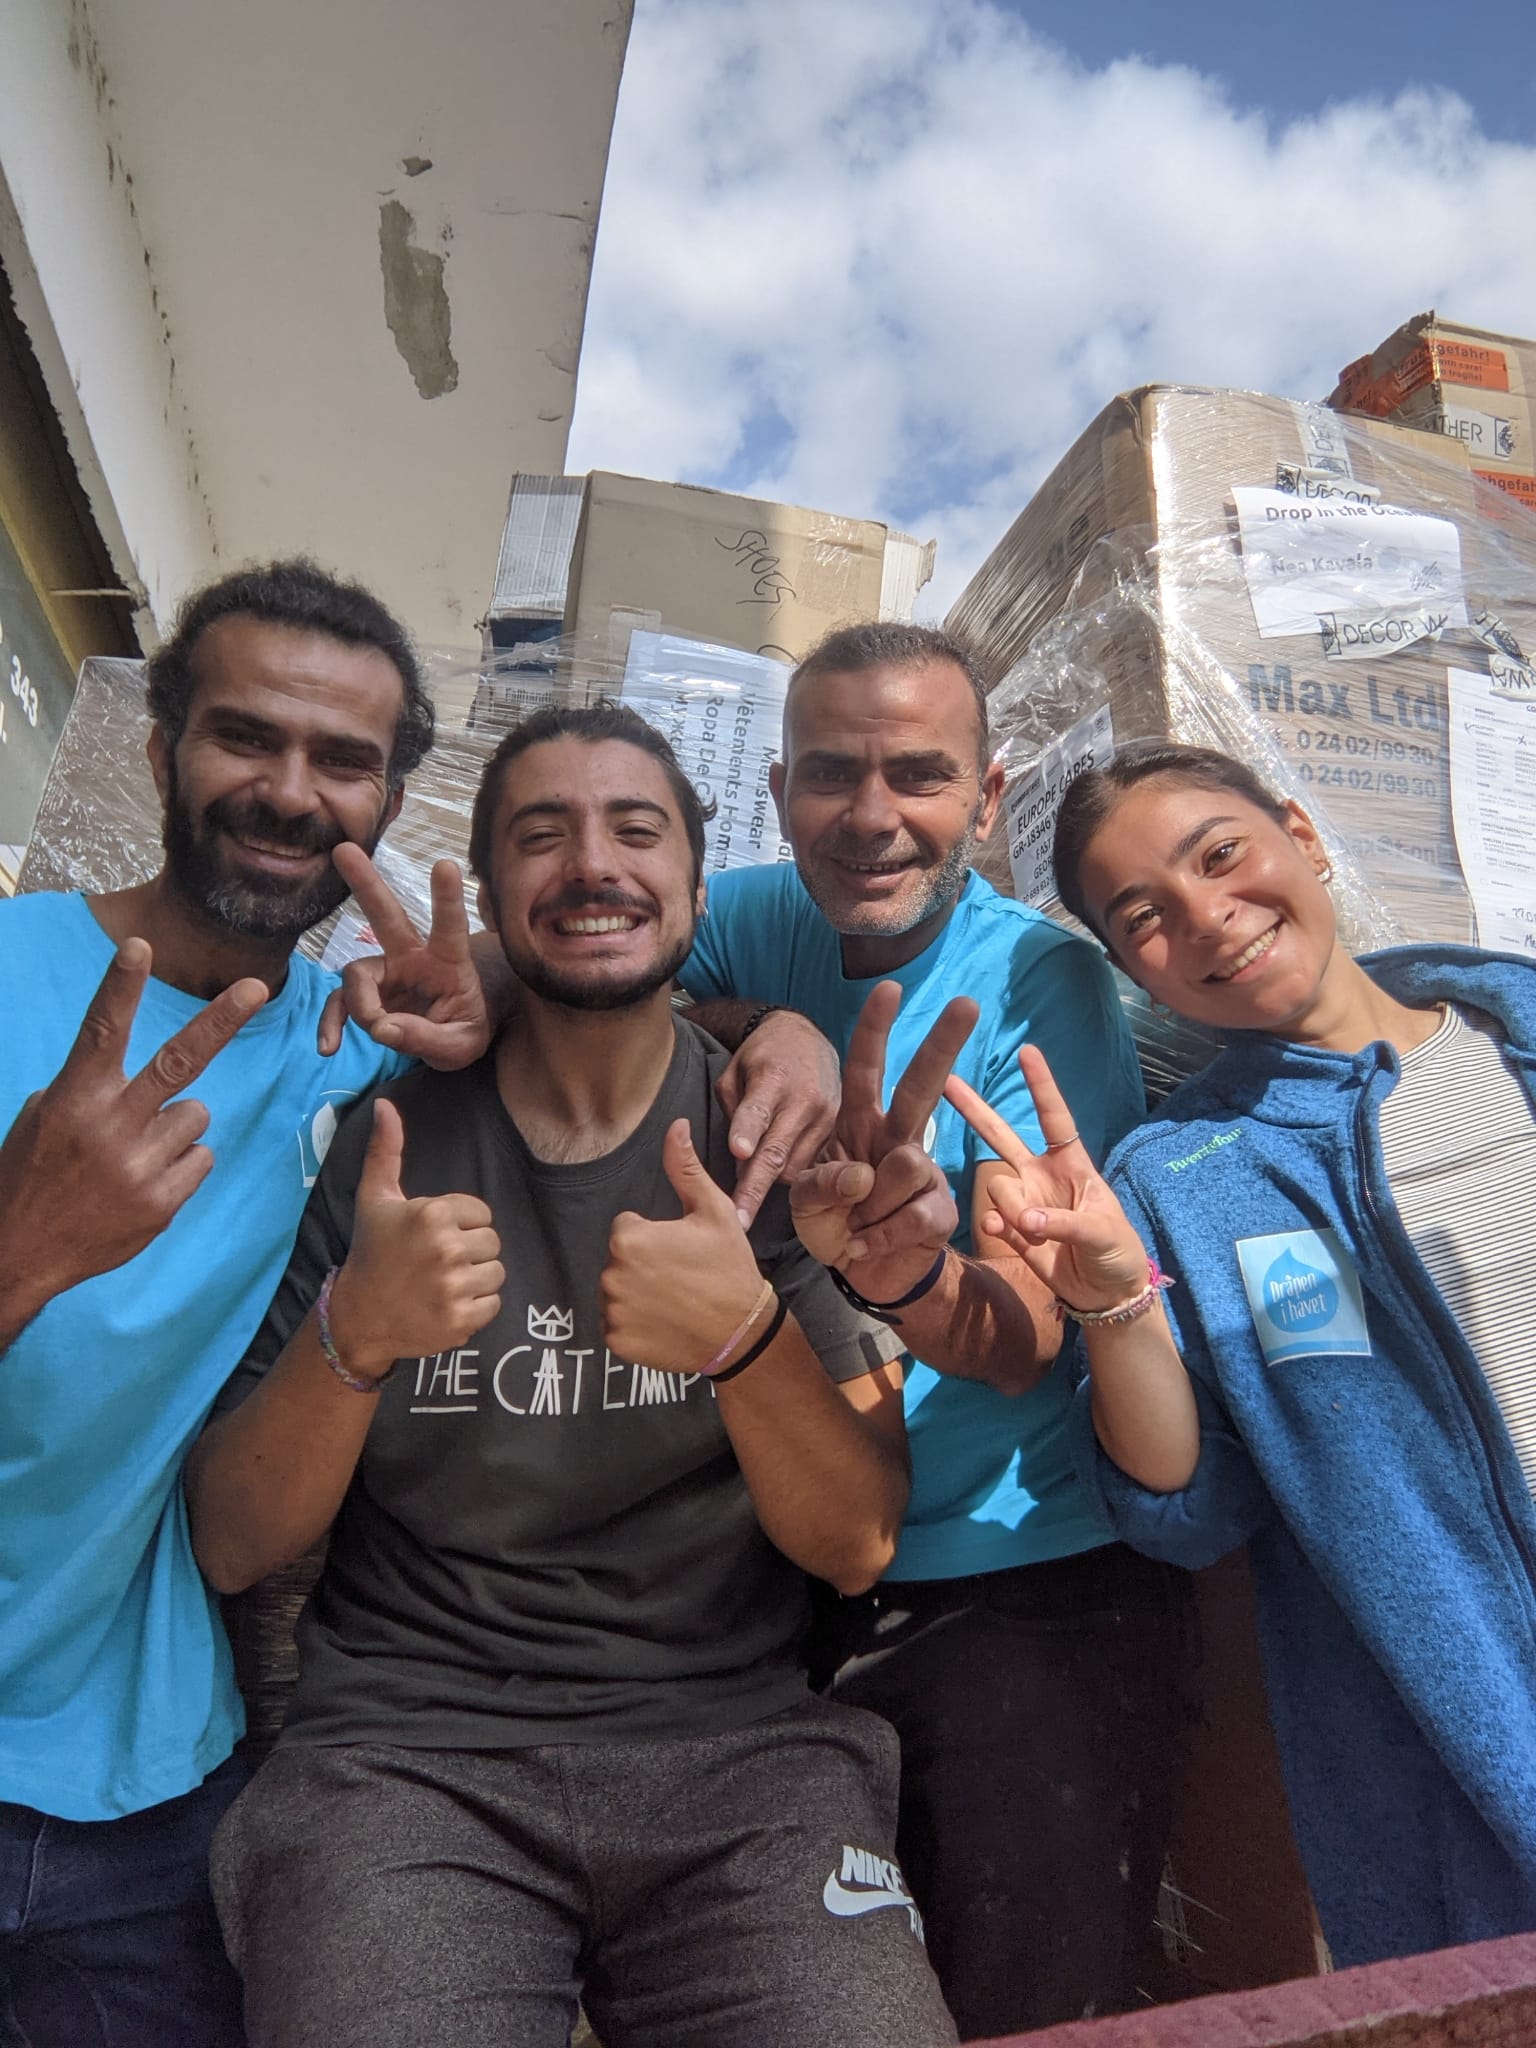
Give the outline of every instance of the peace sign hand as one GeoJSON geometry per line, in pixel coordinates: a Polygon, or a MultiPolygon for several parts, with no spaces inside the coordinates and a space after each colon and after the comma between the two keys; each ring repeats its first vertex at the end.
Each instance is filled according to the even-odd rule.
{"type": "Polygon", "coordinates": [[[142,938],[129,938],[119,947],[84,1015],[78,1034],[55,1080],[26,1101],[0,1148],[0,1347],[56,1294],[133,1259],[166,1227],[213,1167],[213,1154],[199,1142],[210,1120],[203,1104],[180,1096],[268,998],[265,984],[248,977],[229,986],[164,1043],[140,1072],[128,1079],[124,1063],[135,1018],[151,966],[151,948],[142,938]]]}
{"type": "Polygon", "coordinates": [[[975,1132],[1013,1170],[1013,1178],[996,1174],[989,1184],[996,1208],[983,1219],[983,1229],[1007,1243],[1058,1298],[1077,1308],[1091,1311],[1118,1306],[1140,1292],[1147,1279],[1147,1251],[1110,1188],[1098,1173],[1076,1132],[1072,1115],[1054,1081],[1044,1055],[1034,1046],[1023,1046],[1018,1056],[1046,1145],[1041,1155],[1032,1154],[1009,1125],[965,1082],[951,1077],[943,1093],[975,1132]]]}
{"type": "Polygon", "coordinates": [[[382,950],[348,963],[322,1014],[317,1047],[326,1056],[338,1050],[347,1016],[378,1043],[448,1071],[472,1064],[488,1047],[493,1029],[473,955],[461,871],[452,859],[436,861],[431,872],[432,919],[424,940],[371,859],[353,842],[345,842],[335,848],[332,859],[366,917],[382,950]]]}
{"type": "Polygon", "coordinates": [[[924,1150],[923,1137],[955,1060],[975,1024],[979,1007],[968,998],[953,998],[930,1029],[884,1108],[884,1075],[889,1033],[902,1002],[900,984],[885,980],[872,991],[851,1036],[844,1067],[841,1111],[824,1160],[798,1177],[790,1193],[797,1234],[814,1257],[845,1272],[856,1266],[858,1290],[873,1302],[896,1301],[923,1278],[959,1227],[956,1206],[943,1174],[924,1150]]]}

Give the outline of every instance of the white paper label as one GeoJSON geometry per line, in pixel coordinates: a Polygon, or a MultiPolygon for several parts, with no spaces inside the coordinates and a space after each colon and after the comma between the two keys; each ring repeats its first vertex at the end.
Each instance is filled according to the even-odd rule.
{"type": "Polygon", "coordinates": [[[1113,755],[1113,727],[1110,707],[1105,704],[1079,721],[1022,774],[1005,797],[1005,826],[1014,891],[1020,900],[1039,905],[1054,899],[1056,891],[1050,863],[1057,814],[1067,787],[1082,771],[1105,764],[1113,755]]]}
{"type": "Polygon", "coordinates": [[[1452,621],[1448,608],[1422,608],[1415,610],[1389,611],[1373,615],[1324,613],[1318,621],[1324,658],[1332,660],[1379,659],[1425,640],[1437,638],[1452,621]]]}
{"type": "Polygon", "coordinates": [[[719,807],[706,830],[705,874],[732,868],[791,860],[790,849],[781,838],[768,781],[769,765],[779,757],[783,711],[791,672],[789,665],[767,656],[637,629],[630,639],[621,698],[666,734],[689,780],[719,807]]]}
{"type": "Polygon", "coordinates": [[[1536,954],[1536,705],[1517,702],[1498,692],[1490,677],[1453,668],[1448,671],[1450,721],[1449,750],[1453,825],[1460,862],[1476,912],[1479,942],[1485,948],[1536,954]]]}
{"type": "Polygon", "coordinates": [[[1461,442],[1474,464],[1491,460],[1506,461],[1514,459],[1518,452],[1516,423],[1512,420],[1473,409],[1446,405],[1436,414],[1436,424],[1441,432],[1461,442]]]}
{"type": "Polygon", "coordinates": [[[1378,502],[1381,494],[1378,486],[1357,483],[1345,473],[1280,460],[1276,466],[1276,490],[1287,496],[1309,499],[1338,498],[1356,502],[1378,502]]]}
{"type": "Polygon", "coordinates": [[[1444,613],[1443,625],[1465,625],[1459,534],[1453,522],[1385,504],[1333,497],[1304,502],[1284,492],[1238,485],[1234,489],[1249,594],[1261,638],[1318,633],[1323,617],[1376,619],[1392,614],[1444,613]]]}
{"type": "Polygon", "coordinates": [[[1351,473],[1345,424],[1340,415],[1325,405],[1298,402],[1294,408],[1299,439],[1303,450],[1304,462],[1314,471],[1327,473],[1347,479],[1351,473]]]}
{"type": "Polygon", "coordinates": [[[1490,679],[1497,694],[1520,699],[1536,699],[1536,667],[1525,655],[1518,641],[1496,614],[1485,609],[1472,613],[1471,628],[1489,650],[1490,679]]]}

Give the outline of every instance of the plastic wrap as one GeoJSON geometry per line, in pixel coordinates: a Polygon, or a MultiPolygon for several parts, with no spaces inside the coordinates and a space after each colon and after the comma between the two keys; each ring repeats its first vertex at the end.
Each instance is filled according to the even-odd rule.
{"type": "MultiPolygon", "coordinates": [[[[378,849],[378,865],[409,910],[423,925],[429,914],[431,864],[446,855],[466,864],[471,806],[486,762],[502,735],[523,716],[547,704],[587,704],[607,695],[630,705],[670,738],[688,775],[718,806],[706,835],[706,873],[789,857],[780,840],[767,783],[767,764],[776,757],[789,667],[768,658],[672,636],[637,632],[621,665],[563,639],[502,651],[492,661],[470,665],[445,657],[428,657],[427,669],[439,712],[436,745],[409,782],[403,809],[378,849]]],[[[161,862],[161,812],[144,751],[151,727],[144,700],[143,663],[123,660],[87,660],[43,796],[20,879],[20,889],[108,890],[128,886],[156,872],[161,862]]],[[[303,950],[333,966],[373,946],[363,918],[351,900],[301,940],[303,950]]]]}
{"type": "MultiPolygon", "coordinates": [[[[1077,763],[1140,738],[1165,737],[1235,752],[1312,813],[1333,855],[1342,938],[1355,951],[1405,938],[1520,944],[1519,898],[1536,905],[1536,668],[1536,517],[1477,476],[1454,440],[1247,393],[1157,387],[1116,400],[1070,452],[953,607],[947,623],[975,641],[997,682],[991,703],[1008,773],[1008,834],[989,856],[991,878],[1051,907],[1054,893],[1040,873],[1061,791],[1077,763]],[[1451,712],[1452,690],[1486,699],[1481,753],[1451,712]],[[1521,775],[1508,735],[1529,724],[1532,766],[1521,775]]],[[[1206,1049],[1140,1014],[1135,1025],[1152,1086],[1190,1069],[1206,1049]]]]}

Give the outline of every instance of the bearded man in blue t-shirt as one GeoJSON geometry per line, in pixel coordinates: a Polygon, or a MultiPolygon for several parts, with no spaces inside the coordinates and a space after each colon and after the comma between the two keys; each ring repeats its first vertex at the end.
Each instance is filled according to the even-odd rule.
{"type": "MultiPolygon", "coordinates": [[[[147,883],[99,895],[39,894],[0,903],[0,1519],[0,2037],[56,2048],[213,2048],[242,2041],[238,1984],[224,1955],[207,1887],[208,1838],[245,1776],[230,1754],[243,1724],[227,1640],[189,1544],[180,1465],[272,1297],[340,1107],[403,1067],[403,1055],[326,1021],[327,1058],[316,1047],[333,980],[293,947],[347,892],[339,867],[361,864],[400,807],[403,780],[432,744],[433,710],[404,630],[372,596],[299,560],[237,573],[189,599],[172,638],[149,662],[150,762],[164,808],[165,866],[147,883]]],[[[451,1040],[456,999],[480,1006],[472,972],[468,989],[443,980],[435,1006],[451,1040]]],[[[464,925],[462,892],[450,867],[437,890],[443,921],[464,925]]]]}
{"type": "MultiPolygon", "coordinates": [[[[915,1480],[895,1562],[873,1593],[828,1602],[823,1649],[835,1696],[886,1715],[903,1742],[901,1858],[925,1917],[931,1956],[963,2038],[1009,2033],[1133,2003],[1137,1956],[1149,1937],[1164,1843],[1179,1718],[1177,1674],[1181,1580],[1116,1544],[1076,1476],[1068,1441],[1070,1375],[1058,1362],[1062,1329],[1043,1286],[983,1228],[991,1176],[1008,1171],[943,1102],[925,1141],[956,1195],[962,1225],[923,1293],[894,1309],[913,1359],[904,1394],[915,1480]]],[[[1026,1041],[1044,1049],[1091,1152],[1100,1159],[1143,1111],[1139,1073],[1110,973],[1099,952],[1032,908],[998,894],[970,865],[997,822],[1004,772],[990,754],[985,685],[968,650],[934,628],[874,623],[834,632],[794,672],[772,789],[795,865],[734,870],[711,878],[706,917],[680,978],[706,1028],[733,1046],[776,1004],[809,1016],[848,1065],[836,1152],[868,1161],[882,1082],[854,1025],[879,980],[901,984],[884,1073],[898,1075],[947,1000],[971,995],[982,1014],[954,1069],[1034,1144],[1041,1142],[1017,1053],[1026,1041]]],[[[877,1219],[855,1209],[853,1233],[877,1219]]]]}

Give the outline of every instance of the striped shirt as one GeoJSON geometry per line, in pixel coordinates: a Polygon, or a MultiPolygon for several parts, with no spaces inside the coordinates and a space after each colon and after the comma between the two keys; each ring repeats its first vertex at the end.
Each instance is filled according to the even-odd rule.
{"type": "Polygon", "coordinates": [[[1477,1011],[1447,1006],[1445,1020],[1427,1041],[1402,1056],[1402,1077],[1382,1108],[1381,1133],[1387,1176],[1410,1239],[1470,1345],[1498,1402],[1531,1491],[1536,1496],[1536,1118],[1528,1095],[1503,1058],[1504,1036],[1494,1020],[1477,1011]]]}

